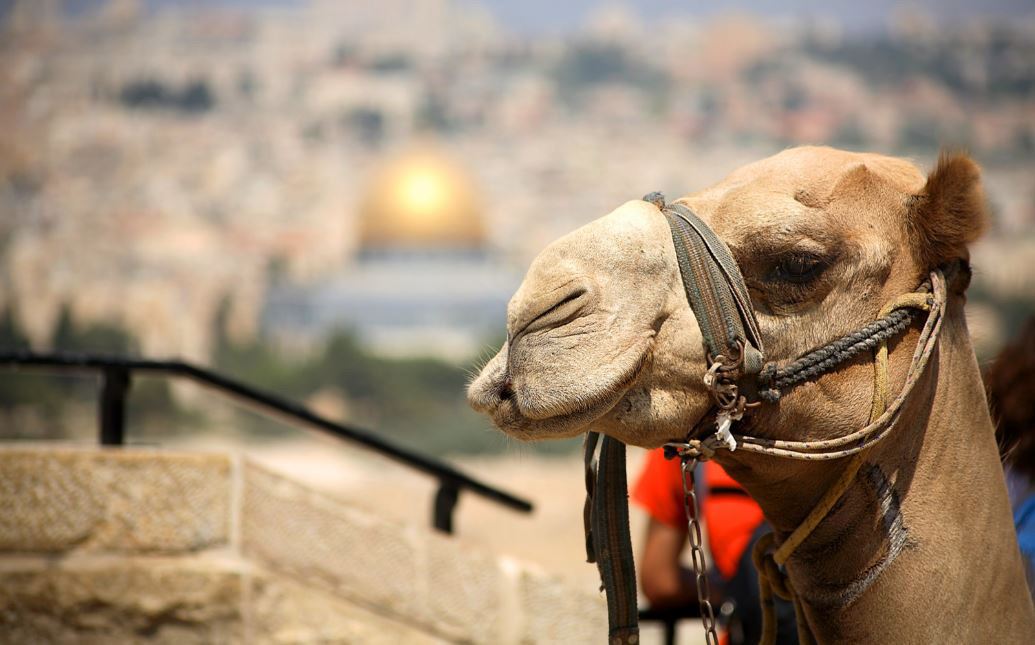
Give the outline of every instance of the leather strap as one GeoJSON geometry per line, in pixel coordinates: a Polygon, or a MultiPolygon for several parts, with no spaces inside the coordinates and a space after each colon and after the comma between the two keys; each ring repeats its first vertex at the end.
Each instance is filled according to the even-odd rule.
{"type": "Polygon", "coordinates": [[[585,447],[587,498],[584,514],[587,538],[587,561],[597,563],[606,597],[608,609],[610,645],[636,645],[639,641],[636,577],[629,525],[625,444],[606,435],[600,440],[598,433],[590,432],[587,436],[585,447]],[[600,447],[597,463],[593,467],[593,455],[599,441],[600,447]]]}
{"type": "Polygon", "coordinates": [[[699,325],[709,354],[713,359],[721,355],[728,359],[737,359],[743,349],[743,374],[757,374],[763,366],[764,350],[746,285],[738,266],[726,244],[684,204],[673,203],[660,207],[670,226],[685,293],[699,325]]]}

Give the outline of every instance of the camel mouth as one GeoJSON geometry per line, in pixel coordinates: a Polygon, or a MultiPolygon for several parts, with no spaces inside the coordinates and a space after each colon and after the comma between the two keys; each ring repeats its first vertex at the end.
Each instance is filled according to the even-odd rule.
{"type": "Polygon", "coordinates": [[[543,439],[575,437],[589,430],[591,425],[603,417],[616,406],[637,381],[650,364],[651,352],[648,348],[638,361],[616,379],[614,384],[602,389],[596,395],[562,406],[552,413],[537,411],[534,415],[522,410],[519,393],[514,391],[510,378],[504,378],[495,389],[490,401],[473,393],[469,396],[472,406],[490,416],[498,429],[510,436],[527,441],[543,439]]]}

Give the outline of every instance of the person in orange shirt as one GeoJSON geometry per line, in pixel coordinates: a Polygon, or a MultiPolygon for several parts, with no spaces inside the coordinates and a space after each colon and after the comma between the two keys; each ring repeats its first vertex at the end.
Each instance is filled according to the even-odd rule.
{"type": "MultiPolygon", "coordinates": [[[[726,602],[731,609],[723,641],[731,645],[759,642],[761,634],[761,612],[759,603],[757,573],[751,561],[751,549],[758,537],[769,531],[760,507],[717,463],[710,461],[700,465],[697,474],[699,504],[712,560],[718,576],[713,578],[711,603],[716,610],[726,602]]],[[[639,568],[640,587],[653,608],[663,608],[687,605],[698,601],[693,573],[681,563],[680,557],[687,543],[688,531],[679,459],[665,460],[662,448],[649,452],[643,469],[632,490],[631,498],[649,514],[649,521],[639,568]]],[[[778,643],[797,643],[793,608],[788,602],[777,599],[778,643]]]]}

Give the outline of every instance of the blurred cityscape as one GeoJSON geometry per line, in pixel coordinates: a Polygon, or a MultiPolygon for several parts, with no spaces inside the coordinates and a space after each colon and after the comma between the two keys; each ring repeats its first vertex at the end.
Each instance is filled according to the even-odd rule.
{"type": "MultiPolygon", "coordinates": [[[[435,436],[432,451],[494,450],[505,444],[463,405],[464,371],[502,337],[505,305],[530,259],[549,241],[653,189],[675,196],[704,187],[737,167],[791,145],[813,143],[908,156],[929,167],[941,146],[965,146],[983,166],[994,219],[992,232],[977,248],[970,315],[979,355],[989,357],[1035,305],[1035,14],[1008,21],[986,18],[948,23],[918,10],[895,13],[880,30],[854,31],[833,20],[773,20],[742,13],[647,18],[629,7],[601,5],[577,29],[537,33],[510,28],[484,5],[451,0],[303,1],[249,3],[17,0],[0,6],[0,345],[137,352],[150,357],[178,356],[222,369],[307,401],[326,414],[410,436],[435,436]]],[[[72,391],[68,383],[1,374],[0,423],[28,437],[44,433],[72,391]]],[[[195,415],[196,395],[145,383],[134,400],[138,409],[195,415]]],[[[93,391],[74,390],[87,406],[93,391]]]]}

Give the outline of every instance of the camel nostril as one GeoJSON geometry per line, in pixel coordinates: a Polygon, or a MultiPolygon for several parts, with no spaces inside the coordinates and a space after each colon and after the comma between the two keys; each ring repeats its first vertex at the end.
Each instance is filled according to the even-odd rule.
{"type": "Polygon", "coordinates": [[[513,397],[514,393],[509,378],[499,387],[499,397],[501,401],[508,401],[513,397]]]}

